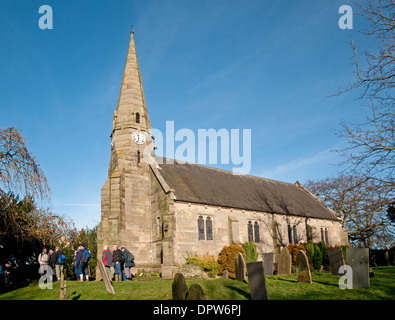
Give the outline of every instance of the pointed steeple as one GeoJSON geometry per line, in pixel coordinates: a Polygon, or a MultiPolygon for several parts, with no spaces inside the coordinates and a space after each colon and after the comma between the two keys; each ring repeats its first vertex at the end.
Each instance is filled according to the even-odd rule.
{"type": "Polygon", "coordinates": [[[151,128],[143,87],[141,75],[137,56],[134,38],[134,33],[131,29],[131,35],[124,72],[119,96],[117,108],[114,113],[113,130],[128,128],[135,128],[144,131],[151,128]],[[138,121],[135,120],[137,116],[138,121]]]}

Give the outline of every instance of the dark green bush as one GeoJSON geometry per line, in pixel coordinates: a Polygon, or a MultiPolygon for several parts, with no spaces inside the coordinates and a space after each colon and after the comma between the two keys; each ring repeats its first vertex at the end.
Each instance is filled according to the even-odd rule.
{"type": "Polygon", "coordinates": [[[247,259],[246,263],[256,262],[258,257],[258,255],[256,251],[256,246],[254,242],[250,241],[242,244],[243,249],[244,248],[246,255],[247,259]]]}

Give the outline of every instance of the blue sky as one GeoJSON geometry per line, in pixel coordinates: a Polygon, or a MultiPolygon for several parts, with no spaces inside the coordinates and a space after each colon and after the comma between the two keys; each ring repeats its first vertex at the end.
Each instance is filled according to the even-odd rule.
{"type": "Polygon", "coordinates": [[[348,2],[327,0],[277,1],[193,1],[187,0],[145,1],[75,1],[2,0],[0,37],[2,45],[0,51],[0,127],[17,127],[28,140],[28,148],[37,158],[48,179],[52,194],[52,210],[70,216],[78,227],[93,226],[100,221],[100,190],[106,179],[110,155],[110,135],[112,127],[112,114],[116,107],[132,24],[150,119],[153,127],[165,131],[165,120],[174,121],[175,129],[188,128],[196,132],[200,128],[252,129],[252,165],[250,174],[283,181],[292,182],[334,176],[340,168],[332,165],[342,159],[334,152],[343,142],[334,133],[341,121],[360,122],[367,113],[364,103],[351,93],[331,98],[331,93],[354,80],[350,41],[352,36],[361,47],[368,45],[359,32],[362,27],[360,18],[354,15],[354,29],[342,30],[338,27],[339,7],[348,2]],[[53,8],[53,30],[39,29],[39,6],[46,4],[53,8]]]}

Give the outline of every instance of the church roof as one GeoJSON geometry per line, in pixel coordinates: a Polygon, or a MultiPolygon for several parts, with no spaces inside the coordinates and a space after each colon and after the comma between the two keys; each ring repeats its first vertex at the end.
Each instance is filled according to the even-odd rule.
{"type": "Polygon", "coordinates": [[[174,164],[164,163],[159,165],[159,170],[162,176],[170,188],[175,190],[176,201],[181,201],[256,211],[289,215],[293,215],[306,217],[333,220],[339,220],[332,211],[306,189],[300,185],[277,181],[249,175],[232,174],[232,172],[201,165],[188,163],[179,164],[174,160],[174,164]]]}

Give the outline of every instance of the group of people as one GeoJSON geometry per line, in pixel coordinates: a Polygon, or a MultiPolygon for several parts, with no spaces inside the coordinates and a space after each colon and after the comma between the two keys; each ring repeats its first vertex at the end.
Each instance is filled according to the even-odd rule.
{"type": "Polygon", "coordinates": [[[131,281],[132,279],[131,267],[135,266],[133,254],[124,247],[119,248],[115,243],[112,247],[113,251],[111,252],[108,245],[105,245],[103,249],[102,261],[108,275],[110,279],[112,279],[111,268],[113,268],[114,272],[115,281],[131,281]]]}
{"type": "Polygon", "coordinates": [[[18,267],[19,267],[14,254],[11,254],[4,264],[0,264],[0,288],[4,285],[8,285],[13,282],[15,281],[16,271],[17,273],[18,267]]]}
{"type": "MultiPolygon", "coordinates": [[[[39,266],[40,264],[39,271],[40,275],[50,277],[54,275],[59,282],[62,274],[63,274],[66,257],[59,247],[55,247],[55,251],[51,250],[48,251],[47,248],[43,248],[41,253],[39,254],[38,258],[39,266]]],[[[73,262],[74,271],[78,281],[84,281],[84,275],[86,281],[89,281],[89,271],[88,264],[91,258],[91,255],[88,249],[86,248],[84,242],[75,250],[73,262]]]]}
{"type": "Polygon", "coordinates": [[[49,251],[44,247],[38,257],[39,269],[39,274],[42,276],[46,274],[49,276],[55,275],[57,280],[60,281],[61,277],[61,274],[63,274],[65,261],[66,261],[66,257],[59,247],[55,247],[55,251],[50,249],[49,251]]]}

